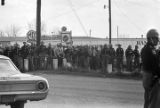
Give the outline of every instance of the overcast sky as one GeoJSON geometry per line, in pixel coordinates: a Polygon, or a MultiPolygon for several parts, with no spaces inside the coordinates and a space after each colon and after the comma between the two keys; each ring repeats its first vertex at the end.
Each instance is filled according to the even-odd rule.
{"type": "MultiPolygon", "coordinates": [[[[84,36],[89,35],[89,31],[91,30],[91,36],[105,38],[108,34],[109,29],[108,18],[108,8],[104,9],[104,5],[108,5],[108,0],[42,0],[42,10],[41,15],[42,17],[42,21],[45,25],[46,30],[45,34],[51,34],[51,32],[55,32],[63,26],[67,26],[68,30],[72,30],[72,36],[84,36]]],[[[160,0],[111,0],[112,4],[112,37],[117,37],[117,26],[118,28],[118,37],[141,37],[141,35],[146,33],[148,29],[152,28],[156,28],[160,32],[160,0]]],[[[14,25],[21,28],[19,35],[25,36],[28,30],[28,23],[34,23],[36,18],[36,0],[6,0],[5,6],[0,6],[0,30],[4,31],[12,25],[14,25]]]]}

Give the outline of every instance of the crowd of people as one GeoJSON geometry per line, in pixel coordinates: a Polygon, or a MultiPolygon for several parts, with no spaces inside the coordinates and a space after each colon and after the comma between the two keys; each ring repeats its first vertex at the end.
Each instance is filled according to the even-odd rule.
{"type": "Polygon", "coordinates": [[[25,43],[27,42],[23,42],[23,44],[20,48],[20,44],[16,43],[12,46],[8,46],[0,50],[0,54],[10,57],[12,60],[20,70],[24,71],[24,60],[28,58],[29,64],[29,70],[51,69],[53,69],[53,59],[57,59],[58,61],[58,68],[63,68],[63,60],[66,59],[66,61],[70,64],[70,68],[82,68],[92,70],[99,70],[102,72],[107,73],[108,64],[112,64],[112,71],[122,72],[122,71],[126,70],[131,72],[136,71],[140,71],[140,55],[139,50],[137,44],[133,50],[131,45],[129,45],[127,49],[123,49],[121,45],[119,44],[118,44],[116,49],[111,45],[106,45],[108,44],[97,46],[87,46],[89,45],[81,46],[64,46],[60,43],[55,46],[50,45],[52,44],[45,45],[42,41],[39,47],[36,47],[36,45],[32,43],[30,44],[25,43]]]}
{"type": "Polygon", "coordinates": [[[160,74],[159,69],[160,71],[160,49],[155,48],[158,46],[159,38],[159,34],[156,29],[152,29],[150,30],[149,30],[146,36],[147,38],[147,42],[142,49],[143,50],[139,50],[138,45],[134,45],[134,50],[131,45],[128,45],[127,49],[123,49],[123,47],[119,44],[118,43],[117,48],[113,48],[112,44],[107,45],[91,46],[86,45],[84,46],[64,46],[60,43],[55,46],[48,44],[48,46],[44,45],[44,42],[41,42],[40,46],[37,47],[35,44],[31,43],[32,44],[28,44],[25,42],[23,42],[23,46],[21,46],[17,43],[16,43],[12,46],[7,46],[4,48],[0,48],[0,54],[3,55],[8,56],[22,72],[25,72],[24,63],[25,65],[25,60],[28,60],[29,69],[30,71],[34,70],[49,69],[54,69],[53,64],[53,60],[57,60],[58,62],[57,64],[59,69],[64,67],[64,61],[65,59],[67,64],[68,63],[71,65],[67,68],[81,68],[91,70],[96,70],[94,71],[101,70],[98,72],[107,73],[108,73],[108,68],[110,64],[112,67],[112,71],[119,73],[124,72],[122,71],[135,72],[141,72],[141,66],[142,68],[142,78],[144,90],[145,90],[144,95],[144,108],[159,108],[160,104],[159,91],[159,85],[160,79],[159,81],[160,74]]]}

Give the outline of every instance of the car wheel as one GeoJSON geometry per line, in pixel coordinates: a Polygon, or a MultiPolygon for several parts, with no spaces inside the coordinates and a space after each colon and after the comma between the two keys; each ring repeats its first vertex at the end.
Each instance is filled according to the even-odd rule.
{"type": "Polygon", "coordinates": [[[11,106],[11,108],[24,108],[24,103],[26,102],[20,101],[16,102],[15,102],[9,106],[11,106]]]}

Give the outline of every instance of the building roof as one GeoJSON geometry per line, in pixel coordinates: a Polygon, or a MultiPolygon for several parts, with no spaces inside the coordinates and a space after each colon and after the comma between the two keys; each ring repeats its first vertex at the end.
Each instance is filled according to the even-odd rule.
{"type": "MultiPolygon", "coordinates": [[[[4,41],[2,42],[7,41],[11,42],[14,41],[27,41],[27,37],[0,37],[0,40],[1,42],[4,41]]],[[[72,37],[73,41],[76,40],[106,40],[106,41],[110,39],[108,38],[101,38],[95,37],[81,36],[77,37],[76,35],[76,37],[74,36],[72,37]]],[[[123,40],[128,41],[135,41],[140,40],[138,41],[146,40],[146,38],[112,38],[113,41],[117,40],[120,41],[125,41],[123,40]]],[[[62,38],[51,38],[51,36],[47,36],[45,37],[50,37],[50,39],[49,38],[45,38],[45,40],[49,39],[47,40],[59,40],[62,38]]]]}
{"type": "Polygon", "coordinates": [[[10,41],[8,42],[13,41],[26,41],[28,39],[25,37],[0,37],[0,41],[2,42],[3,41],[10,41]]]}

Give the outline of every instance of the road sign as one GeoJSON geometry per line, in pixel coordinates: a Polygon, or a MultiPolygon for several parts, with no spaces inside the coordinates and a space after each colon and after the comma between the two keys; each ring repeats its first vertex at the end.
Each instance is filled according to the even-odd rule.
{"type": "Polygon", "coordinates": [[[36,41],[36,31],[32,30],[29,30],[27,33],[27,37],[28,41],[36,41]]]}
{"type": "Polygon", "coordinates": [[[64,42],[67,42],[69,40],[69,36],[66,34],[64,34],[63,39],[64,42]]]}
{"type": "Polygon", "coordinates": [[[67,27],[64,26],[60,29],[64,32],[67,31],[67,27]]]}
{"type": "Polygon", "coordinates": [[[64,31],[66,32],[61,32],[62,40],[63,43],[67,43],[66,44],[71,42],[72,41],[71,32],[69,31],[64,31]]]}

